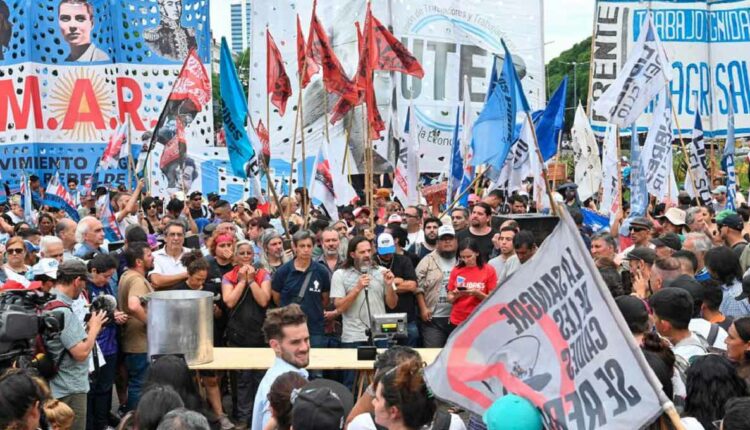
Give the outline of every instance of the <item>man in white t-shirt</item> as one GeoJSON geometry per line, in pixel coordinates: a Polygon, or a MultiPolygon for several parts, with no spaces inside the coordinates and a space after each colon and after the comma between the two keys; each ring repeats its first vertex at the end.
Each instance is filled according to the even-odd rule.
{"type": "Polygon", "coordinates": [[[153,253],[154,261],[154,268],[149,275],[149,279],[153,287],[158,290],[163,290],[171,287],[186,279],[187,279],[187,271],[181,261],[183,254],[191,250],[183,246],[185,238],[185,228],[184,224],[178,221],[172,221],[164,228],[165,246],[161,249],[153,253]]]}

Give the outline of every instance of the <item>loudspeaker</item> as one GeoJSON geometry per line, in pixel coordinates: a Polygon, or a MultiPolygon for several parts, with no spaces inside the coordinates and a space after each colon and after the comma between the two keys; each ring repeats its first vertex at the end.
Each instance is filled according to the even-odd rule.
{"type": "Polygon", "coordinates": [[[521,230],[526,230],[531,231],[534,235],[538,247],[544,239],[551,234],[559,221],[559,217],[556,216],[532,213],[527,214],[510,214],[497,216],[493,216],[492,225],[494,231],[499,231],[501,224],[507,220],[513,220],[517,222],[521,230]]]}

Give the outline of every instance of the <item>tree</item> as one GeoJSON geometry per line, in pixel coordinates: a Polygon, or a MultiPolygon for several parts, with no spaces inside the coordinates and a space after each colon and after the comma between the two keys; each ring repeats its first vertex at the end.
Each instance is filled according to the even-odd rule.
{"type": "MultiPolygon", "coordinates": [[[[220,75],[217,73],[212,73],[212,80],[213,112],[214,130],[218,131],[223,126],[223,122],[221,116],[221,112],[222,104],[220,90],[220,75]]],[[[242,84],[245,95],[248,95],[249,80],[250,48],[243,52],[234,56],[233,60],[240,80],[242,84]]]]}
{"type": "Polygon", "coordinates": [[[590,60],[591,36],[563,52],[557,57],[551,60],[546,66],[548,95],[558,87],[565,75],[567,75],[569,80],[566,98],[565,122],[564,130],[569,130],[572,126],[575,111],[579,99],[585,110],[587,108],[589,88],[590,60]],[[576,98],[575,89],[577,89],[577,101],[576,98]],[[578,66],[572,64],[577,62],[578,66]],[[574,77],[576,81],[574,84],[574,77]]]}

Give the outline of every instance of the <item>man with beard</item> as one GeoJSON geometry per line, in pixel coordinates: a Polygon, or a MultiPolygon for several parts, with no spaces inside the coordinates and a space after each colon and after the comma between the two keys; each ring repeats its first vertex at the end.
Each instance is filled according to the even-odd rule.
{"type": "MultiPolygon", "coordinates": [[[[344,264],[339,251],[341,244],[339,232],[332,226],[324,229],[321,234],[320,242],[323,252],[317,261],[323,265],[329,272],[329,277],[344,264]]],[[[339,348],[341,340],[342,322],[341,315],[330,299],[324,310],[325,332],[328,348],[339,348]]]]}
{"type": "Polygon", "coordinates": [[[408,251],[416,255],[418,263],[427,255],[435,250],[438,238],[438,230],[442,223],[438,218],[432,217],[428,217],[424,222],[423,235],[424,233],[424,241],[415,243],[409,247],[408,251]]]}
{"type": "Polygon", "coordinates": [[[501,228],[498,239],[500,255],[492,259],[487,263],[495,269],[497,275],[498,283],[505,281],[505,279],[518,268],[519,262],[517,258],[511,258],[515,256],[515,251],[513,243],[516,233],[516,228],[509,226],[501,228]]]}
{"type": "Polygon", "coordinates": [[[268,395],[276,378],[287,372],[295,372],[307,379],[309,373],[305,369],[309,363],[310,341],[306,316],[298,304],[292,304],[285,307],[269,310],[263,325],[263,332],[266,340],[274,352],[276,358],[272,367],[267,370],[258,388],[255,398],[253,409],[251,430],[263,430],[271,417],[271,409],[269,405],[268,395]]]}
{"type": "Polygon", "coordinates": [[[418,288],[417,297],[422,323],[423,344],[425,348],[443,348],[452,330],[449,321],[452,306],[447,299],[447,287],[451,272],[457,263],[456,252],[458,245],[453,227],[446,225],[439,228],[436,250],[427,255],[419,264],[416,269],[418,288]]]}
{"type": "Polygon", "coordinates": [[[376,262],[379,266],[384,268],[393,273],[394,277],[393,285],[398,295],[398,302],[396,307],[388,306],[387,307],[389,313],[407,313],[407,332],[408,338],[406,344],[407,346],[416,347],[419,343],[419,332],[417,324],[417,317],[416,313],[417,309],[416,297],[417,289],[416,274],[410,258],[405,255],[401,255],[396,252],[396,247],[393,236],[388,233],[381,233],[377,240],[377,249],[376,262]]]}
{"type": "Polygon", "coordinates": [[[121,346],[128,375],[128,392],[126,410],[134,410],[139,401],[142,387],[148,367],[148,350],[146,329],[147,317],[146,309],[141,305],[141,299],[154,290],[145,275],[153,268],[154,259],[149,246],[147,242],[136,242],[129,245],[125,253],[126,264],[128,268],[123,274],[119,281],[117,302],[120,311],[125,312],[128,316],[127,322],[122,326],[121,335],[121,346]]]}
{"type": "Polygon", "coordinates": [[[485,261],[489,261],[489,256],[493,248],[492,237],[495,235],[491,226],[491,207],[487,204],[483,202],[477,202],[472,209],[470,219],[470,227],[456,234],[459,244],[466,238],[472,238],[477,241],[482,255],[485,261]]]}
{"type": "MultiPolygon", "coordinates": [[[[378,268],[373,268],[371,243],[364,236],[356,236],[350,240],[347,250],[347,258],[342,267],[334,272],[331,281],[331,292],[330,296],[334,301],[337,311],[342,314],[343,322],[341,346],[345,348],[354,348],[368,344],[367,330],[371,325],[371,316],[386,313],[386,305],[391,308],[395,308],[398,302],[398,297],[393,286],[395,278],[392,272],[378,268]]],[[[354,372],[347,372],[344,376],[344,384],[351,388],[354,381],[354,372]]],[[[375,342],[378,347],[387,347],[387,342],[383,340],[375,342]]]]}
{"type": "Polygon", "coordinates": [[[282,238],[276,230],[272,228],[266,229],[261,237],[262,241],[263,254],[261,258],[261,262],[264,268],[273,276],[276,272],[283,264],[291,259],[291,254],[284,251],[282,238]]]}

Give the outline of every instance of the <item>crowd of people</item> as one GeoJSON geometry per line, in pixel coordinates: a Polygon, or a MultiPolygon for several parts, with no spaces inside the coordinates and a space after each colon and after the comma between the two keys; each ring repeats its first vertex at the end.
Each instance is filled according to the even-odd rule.
{"type": "MultiPolygon", "coordinates": [[[[482,417],[447,410],[427,389],[417,348],[443,348],[451,334],[496,289],[536,253],[540,238],[508,215],[534,211],[526,196],[491,192],[481,200],[473,195],[467,208],[457,206],[441,216],[425,205],[403,207],[386,188],[377,191],[372,208],[359,205],[340,208],[337,222],[310,205],[304,188],[282,198],[279,206],[250,199],[232,204],[214,193],[179,193],[166,200],[147,195],[142,180],[134,190],[99,188],[86,195],[74,180],[68,184],[81,218],[75,222],[65,211],[45,206],[39,179],[31,178],[33,212],[29,215],[19,195],[11,195],[0,221],[0,281],[3,291],[25,290],[55,295],[45,308],[58,313],[66,320],[60,335],[45,341],[46,356],[55,363],[43,379],[30,370],[10,369],[0,380],[0,427],[105,430],[111,427],[144,429],[195,428],[229,429],[388,429],[542,428],[541,413],[526,400],[512,395],[504,396],[482,417]],[[214,346],[271,347],[277,359],[267,371],[191,372],[182,358],[167,356],[149,360],[147,338],[148,307],[145,297],[153,291],[200,290],[214,293],[214,346]],[[371,336],[372,314],[406,313],[406,335],[377,358],[374,382],[363,395],[352,399],[355,373],[307,370],[311,348],[354,348],[372,343],[387,349],[389,341],[371,336]],[[109,223],[96,208],[96,198],[109,192],[115,219],[109,223]],[[94,311],[91,303],[102,298],[117,302],[114,312],[94,311]],[[113,234],[121,234],[122,240],[105,240],[113,234]]],[[[609,231],[595,233],[583,223],[574,183],[561,187],[561,203],[571,212],[609,290],[667,394],[681,410],[685,427],[710,429],[721,419],[725,430],[750,429],[750,301],[750,246],[750,208],[743,206],[736,211],[722,209],[722,187],[715,189],[716,208],[696,205],[683,195],[675,208],[653,203],[645,217],[629,218],[626,206],[609,231]]],[[[653,425],[670,425],[665,417],[653,425]]]]}

